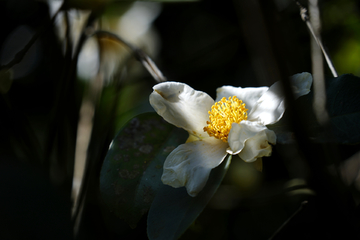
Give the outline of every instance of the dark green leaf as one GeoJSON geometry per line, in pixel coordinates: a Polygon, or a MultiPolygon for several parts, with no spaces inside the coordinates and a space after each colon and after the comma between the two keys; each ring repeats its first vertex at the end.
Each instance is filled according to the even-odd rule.
{"type": "Polygon", "coordinates": [[[334,136],[340,143],[344,143],[351,144],[360,142],[360,126],[359,122],[360,116],[360,78],[349,74],[345,74],[339,77],[330,79],[327,82],[327,107],[334,136]]]}
{"type": "MultiPolygon", "coordinates": [[[[335,142],[341,144],[355,144],[360,142],[360,126],[359,122],[360,116],[360,96],[359,92],[360,88],[360,78],[350,74],[346,74],[339,77],[327,79],[326,84],[327,109],[329,116],[330,129],[322,130],[312,110],[313,97],[313,93],[311,92],[307,95],[301,97],[297,101],[301,111],[307,115],[303,115],[305,123],[309,132],[308,133],[313,140],[319,142],[335,142]]],[[[278,122],[267,127],[276,132],[278,138],[276,142],[283,143],[290,143],[294,137],[288,124],[291,120],[287,114],[285,111],[284,117],[278,122]]]]}
{"type": "Polygon", "coordinates": [[[150,240],[170,240],[179,238],[182,234],[198,216],[203,210],[214,194],[222,181],[226,173],[231,160],[231,154],[223,162],[221,165],[211,171],[208,182],[203,190],[195,197],[189,196],[185,188],[175,188],[165,185],[159,190],[151,206],[148,217],[148,236],[150,240]]]}
{"type": "Polygon", "coordinates": [[[159,116],[155,113],[146,113],[138,116],[129,121],[117,135],[113,141],[107,154],[101,170],[100,179],[100,189],[102,198],[109,211],[113,212],[116,216],[122,219],[132,227],[135,227],[140,218],[148,211],[159,187],[163,185],[161,181],[162,169],[163,163],[170,152],[179,145],[185,142],[188,135],[184,130],[175,127],[167,123],[159,116]]]}

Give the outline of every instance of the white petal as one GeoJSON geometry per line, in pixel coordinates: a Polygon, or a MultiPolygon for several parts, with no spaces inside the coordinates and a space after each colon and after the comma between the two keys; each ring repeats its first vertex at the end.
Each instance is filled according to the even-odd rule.
{"type": "Polygon", "coordinates": [[[248,110],[249,113],[259,99],[269,88],[270,87],[251,87],[245,88],[228,86],[224,86],[217,89],[217,95],[216,102],[220,101],[223,97],[227,98],[231,96],[235,96],[239,99],[242,100],[248,110]]]}
{"type": "Polygon", "coordinates": [[[293,88],[293,92],[295,96],[295,98],[308,94],[310,91],[311,86],[313,81],[312,75],[310,73],[304,72],[303,73],[299,73],[292,76],[290,80],[293,88]]]}
{"type": "Polygon", "coordinates": [[[194,197],[203,189],[208,179],[211,170],[219,165],[223,160],[227,154],[226,149],[228,145],[222,141],[215,138],[206,138],[202,140],[183,144],[179,146],[169,154],[164,164],[163,174],[161,179],[163,183],[176,188],[185,186],[189,195],[194,197]]]}
{"type": "Polygon", "coordinates": [[[234,155],[238,154],[240,158],[247,162],[251,162],[256,160],[257,158],[270,155],[272,150],[271,145],[268,143],[275,144],[276,142],[276,136],[274,132],[270,130],[265,126],[255,122],[245,121],[241,121],[239,124],[233,123],[229,134],[228,141],[230,147],[227,152],[234,155]]]}
{"type": "MultiPolygon", "coordinates": [[[[273,84],[261,97],[257,102],[253,109],[248,113],[248,120],[253,121],[259,121],[265,125],[271,124],[277,122],[283,115],[285,111],[285,97],[282,91],[282,87],[279,81],[273,84]]],[[[312,82],[312,78],[311,74],[307,73],[300,73],[302,74],[297,74],[291,77],[290,81],[294,92],[295,98],[297,98],[308,93],[309,93],[312,82]]]]}
{"type": "Polygon", "coordinates": [[[285,99],[284,95],[282,91],[281,84],[280,82],[275,82],[262,96],[257,102],[253,109],[248,113],[248,121],[259,121],[265,125],[277,122],[283,115],[285,110],[285,105],[284,101],[285,99]]]}
{"type": "Polygon", "coordinates": [[[150,103],[157,113],[161,116],[168,122],[178,127],[180,127],[186,130],[191,134],[201,137],[208,137],[208,134],[202,130],[207,125],[206,123],[209,119],[208,111],[209,111],[214,103],[214,100],[207,94],[203,92],[195,90],[186,84],[175,82],[166,82],[155,85],[153,88],[154,90],[150,96],[150,103]]]}

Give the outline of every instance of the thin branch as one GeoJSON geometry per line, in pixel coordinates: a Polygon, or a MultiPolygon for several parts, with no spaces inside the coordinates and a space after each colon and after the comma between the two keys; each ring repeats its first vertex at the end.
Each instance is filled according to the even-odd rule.
{"type": "MultiPolygon", "coordinates": [[[[83,203],[85,196],[86,186],[84,186],[84,174],[88,171],[87,152],[93,126],[93,118],[95,111],[94,104],[100,96],[102,88],[102,79],[98,79],[98,75],[95,80],[90,83],[90,89],[85,94],[79,111],[79,119],[77,125],[77,133],[73,163],[74,167],[72,191],[72,197],[73,203],[71,215],[73,226],[73,230],[75,238],[78,234],[82,218],[83,203]]],[[[76,73],[76,69],[80,52],[88,36],[85,31],[91,27],[97,17],[93,11],[89,16],[83,28],[77,45],[74,51],[73,57],[68,75],[70,79],[74,79],[76,73]]],[[[70,48],[68,48],[69,52],[70,48]]]]}
{"type": "Polygon", "coordinates": [[[17,52],[12,60],[6,64],[0,66],[0,69],[9,69],[13,67],[15,65],[21,62],[24,57],[31,47],[36,41],[41,34],[50,26],[53,24],[59,12],[61,11],[62,7],[60,7],[53,16],[48,23],[43,26],[34,34],[30,40],[24,47],[24,48],[17,52]]]}
{"type": "MultiPolygon", "coordinates": [[[[77,236],[82,216],[82,211],[84,207],[84,203],[86,196],[87,186],[86,182],[89,181],[89,172],[91,167],[89,161],[88,150],[91,139],[91,133],[93,129],[95,109],[95,104],[100,97],[103,84],[100,74],[98,73],[97,79],[90,83],[90,89],[85,95],[82,103],[79,116],[77,140],[76,145],[76,151],[72,194],[73,192],[73,201],[72,218],[75,236],[77,236]]],[[[161,82],[166,81],[166,79],[149,56],[140,49],[128,43],[123,39],[115,34],[106,31],[98,30],[91,35],[95,35],[98,37],[105,37],[110,38],[126,46],[145,67],[154,78],[156,81],[161,82]]],[[[90,37],[88,34],[86,38],[90,37]]],[[[79,54],[75,54],[76,57],[79,54]]]]}
{"type": "Polygon", "coordinates": [[[307,25],[313,37],[311,41],[311,48],[312,70],[314,80],[313,85],[314,92],[313,107],[316,118],[321,125],[325,126],[329,120],[329,116],[326,109],[326,93],[325,80],[323,66],[323,59],[321,55],[322,52],[332,73],[334,77],[338,76],[336,71],[328,55],[323,47],[320,36],[321,21],[320,20],[318,5],[318,0],[309,0],[309,6],[311,18],[310,19],[306,9],[297,1],[294,2],[299,6],[300,10],[300,14],[302,19],[307,25]],[[320,50],[317,46],[316,45],[320,46],[320,50]]]}
{"type": "Polygon", "coordinates": [[[293,1],[299,6],[300,10],[300,14],[302,19],[306,24],[308,28],[318,45],[320,47],[328,65],[334,77],[338,77],[338,75],[332,62],[328,54],[324,48],[322,42],[315,32],[309,20],[308,10],[304,7],[296,0],[293,1]]]}
{"type": "MultiPolygon", "coordinates": [[[[329,116],[326,107],[326,91],[324,71],[323,65],[323,61],[321,49],[317,46],[317,42],[313,39],[311,39],[311,49],[312,69],[313,79],[314,77],[313,86],[314,97],[313,100],[313,107],[316,118],[321,125],[325,126],[329,120],[329,116]]],[[[309,0],[309,10],[311,17],[310,22],[313,27],[313,31],[315,35],[320,36],[321,26],[320,14],[318,6],[318,0],[309,0]]]]}
{"type": "Polygon", "coordinates": [[[162,82],[167,81],[166,77],[165,77],[156,65],[152,60],[145,52],[129,43],[123,39],[119,36],[113,33],[107,31],[99,30],[94,33],[94,35],[102,35],[113,39],[125,45],[131,51],[135,54],[136,59],[138,59],[152,76],[157,82],[162,82]]]}
{"type": "Polygon", "coordinates": [[[93,119],[95,112],[95,106],[100,97],[103,86],[103,81],[101,76],[98,73],[94,80],[90,81],[90,88],[87,93],[83,94],[85,95],[82,102],[79,113],[79,118],[77,132],[75,153],[73,181],[72,191],[73,207],[73,215],[76,208],[77,208],[78,202],[77,200],[84,173],[85,165],[87,157],[87,152],[90,141],[93,128],[93,119]]]}
{"type": "Polygon", "coordinates": [[[283,223],[273,234],[268,240],[272,240],[288,223],[301,211],[308,202],[309,201],[303,201],[298,209],[283,223]]]}

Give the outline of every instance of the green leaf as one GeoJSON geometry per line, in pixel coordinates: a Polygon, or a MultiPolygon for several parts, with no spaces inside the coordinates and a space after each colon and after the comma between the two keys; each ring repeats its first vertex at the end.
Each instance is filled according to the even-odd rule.
{"type": "Polygon", "coordinates": [[[214,194],[222,181],[226,173],[231,161],[231,154],[223,162],[223,163],[211,171],[208,181],[202,191],[195,197],[189,196],[185,188],[175,188],[165,185],[159,190],[152,204],[149,212],[147,221],[148,225],[147,232],[150,240],[167,240],[178,239],[181,235],[199,215],[203,210],[214,194]]]}
{"type": "Polygon", "coordinates": [[[158,189],[163,185],[161,181],[162,170],[163,164],[168,154],[175,148],[186,141],[188,133],[167,123],[159,116],[155,113],[146,113],[138,116],[129,121],[117,135],[113,141],[110,147],[103,164],[100,175],[100,190],[102,199],[110,212],[111,212],[134,228],[143,215],[148,211],[158,189]]]}
{"type": "MultiPolygon", "coordinates": [[[[360,116],[360,96],[359,92],[360,86],[360,78],[350,74],[345,74],[335,78],[330,78],[326,80],[326,93],[327,109],[329,117],[329,124],[330,129],[323,130],[317,120],[312,110],[313,96],[313,92],[301,97],[297,100],[302,111],[307,114],[303,116],[310,137],[317,142],[335,142],[341,144],[353,144],[360,143],[360,126],[359,122],[360,116]]],[[[282,143],[290,143],[295,139],[288,124],[291,120],[285,110],[284,116],[278,123],[266,126],[277,134],[277,142],[282,143]]]]}
{"type": "Polygon", "coordinates": [[[339,77],[330,79],[327,82],[327,107],[334,136],[339,143],[349,144],[360,143],[360,126],[359,122],[360,116],[360,96],[359,92],[360,88],[360,78],[349,74],[345,74],[339,77]]]}

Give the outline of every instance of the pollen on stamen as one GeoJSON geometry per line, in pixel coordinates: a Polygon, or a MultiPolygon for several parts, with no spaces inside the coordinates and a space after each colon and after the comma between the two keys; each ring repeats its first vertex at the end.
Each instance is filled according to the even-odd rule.
{"type": "Polygon", "coordinates": [[[222,140],[222,141],[227,142],[228,136],[229,135],[232,123],[239,123],[243,120],[247,120],[247,110],[244,103],[235,96],[227,98],[224,97],[219,101],[214,104],[209,112],[209,121],[206,122],[207,126],[202,129],[209,134],[209,135],[222,140]]]}

